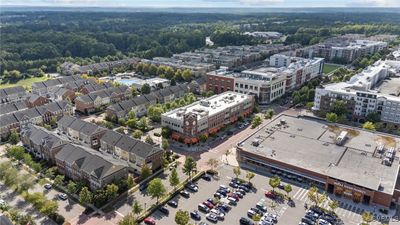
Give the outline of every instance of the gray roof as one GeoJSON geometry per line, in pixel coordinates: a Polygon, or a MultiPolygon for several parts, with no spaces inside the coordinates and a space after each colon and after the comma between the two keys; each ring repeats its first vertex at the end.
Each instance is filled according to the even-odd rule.
{"type": "Polygon", "coordinates": [[[34,144],[44,146],[48,148],[48,149],[52,149],[59,146],[65,145],[67,142],[63,140],[46,130],[37,126],[30,124],[24,128],[21,132],[21,135],[24,136],[28,137],[34,144]]]}
{"type": "Polygon", "coordinates": [[[24,88],[21,86],[14,86],[16,87],[12,87],[1,89],[5,92],[4,93],[8,95],[17,93],[26,92],[24,88]]]}
{"type": "Polygon", "coordinates": [[[0,115],[6,114],[20,110],[26,109],[28,108],[25,102],[23,101],[20,102],[4,104],[1,104],[0,107],[0,115]]]}
{"type": "MultiPolygon", "coordinates": [[[[139,156],[143,158],[147,158],[147,157],[156,153],[163,150],[141,141],[135,139],[127,135],[123,135],[119,134],[122,136],[116,144],[113,144],[117,147],[123,150],[134,154],[139,156]]],[[[109,140],[107,143],[110,145],[114,143],[115,142],[109,140]]]]}
{"type": "Polygon", "coordinates": [[[126,135],[122,135],[124,136],[117,142],[115,146],[125,151],[127,151],[129,152],[138,141],[126,135]]]}
{"type": "Polygon", "coordinates": [[[36,108],[30,108],[32,109],[28,109],[21,111],[15,112],[14,114],[18,121],[34,118],[41,117],[41,115],[36,108]]]}
{"type": "Polygon", "coordinates": [[[62,126],[65,127],[69,127],[77,118],[70,116],[63,116],[57,123],[62,126]]]}
{"type": "Polygon", "coordinates": [[[107,130],[105,134],[102,136],[100,140],[108,144],[109,145],[115,146],[117,142],[121,139],[123,135],[117,132],[111,130],[107,130]]]}
{"type": "Polygon", "coordinates": [[[139,96],[137,97],[136,97],[132,100],[136,103],[135,104],[139,106],[140,105],[144,105],[149,103],[149,101],[143,96],[139,96]]]}
{"type": "Polygon", "coordinates": [[[89,135],[104,131],[106,130],[106,129],[94,124],[88,122],[82,121],[84,124],[84,125],[80,130],[80,132],[86,135],[89,135]]]}
{"type": "Polygon", "coordinates": [[[4,127],[15,123],[18,123],[18,121],[14,115],[15,114],[6,114],[1,116],[0,117],[0,127],[4,127]]]}
{"type": "Polygon", "coordinates": [[[82,96],[78,96],[75,100],[75,101],[79,101],[87,103],[93,102],[94,100],[88,95],[80,95],[82,96]]]}

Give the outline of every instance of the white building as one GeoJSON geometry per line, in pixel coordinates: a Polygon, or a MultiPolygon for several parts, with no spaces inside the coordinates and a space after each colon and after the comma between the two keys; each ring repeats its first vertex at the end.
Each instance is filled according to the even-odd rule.
{"type": "Polygon", "coordinates": [[[345,100],[347,103],[349,115],[355,119],[362,119],[368,115],[369,113],[376,112],[381,115],[381,121],[400,124],[400,61],[377,61],[376,63],[368,67],[360,73],[355,75],[347,82],[343,82],[325,85],[324,87],[318,88],[316,90],[313,109],[317,111],[328,111],[332,102],[338,99],[345,100]]]}

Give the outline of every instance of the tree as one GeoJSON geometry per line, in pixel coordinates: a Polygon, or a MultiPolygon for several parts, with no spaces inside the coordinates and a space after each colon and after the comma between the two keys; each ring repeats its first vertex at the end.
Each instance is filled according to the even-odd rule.
{"type": "Polygon", "coordinates": [[[338,117],[336,113],[327,113],[326,115],[326,119],[328,122],[335,123],[338,121],[338,117]]]}
{"type": "Polygon", "coordinates": [[[11,144],[15,145],[16,144],[20,141],[20,138],[18,132],[14,129],[13,129],[10,134],[8,140],[11,144]]]}
{"type": "Polygon", "coordinates": [[[135,118],[131,118],[133,119],[128,119],[128,121],[126,123],[127,126],[132,129],[136,127],[138,122],[137,123],[137,119],[135,118]]]}
{"type": "Polygon", "coordinates": [[[309,190],[307,194],[308,199],[312,202],[313,202],[316,207],[318,204],[318,188],[314,186],[311,186],[309,189],[309,190]]]}
{"type": "Polygon", "coordinates": [[[376,123],[380,122],[380,115],[376,112],[371,112],[367,114],[366,119],[368,121],[374,123],[376,123]]]}
{"type": "Polygon", "coordinates": [[[178,174],[176,170],[176,168],[174,168],[171,172],[170,176],[169,177],[169,182],[172,187],[174,187],[174,191],[176,188],[176,187],[180,182],[178,174]]]}
{"type": "Polygon", "coordinates": [[[143,117],[138,121],[137,126],[138,128],[143,131],[147,130],[149,125],[148,124],[148,119],[145,117],[143,117]]]}
{"type": "Polygon", "coordinates": [[[141,139],[141,137],[143,134],[143,132],[139,130],[135,130],[132,134],[132,138],[133,137],[137,139],[141,139]]]}
{"type": "Polygon", "coordinates": [[[176,213],[175,218],[175,222],[179,225],[187,225],[189,221],[190,217],[188,211],[178,210],[176,213]]]}
{"type": "Polygon", "coordinates": [[[65,177],[64,175],[57,175],[54,180],[54,184],[57,186],[62,186],[64,181],[65,177]]]}
{"type": "Polygon", "coordinates": [[[172,133],[171,129],[168,127],[162,127],[161,132],[161,136],[166,139],[170,138],[170,137],[172,133]]]}
{"type": "Polygon", "coordinates": [[[371,122],[368,121],[366,122],[362,125],[363,130],[364,129],[365,129],[373,131],[375,130],[375,125],[371,122]]]}
{"type": "Polygon", "coordinates": [[[233,168],[233,173],[235,174],[236,178],[237,180],[239,176],[240,176],[241,172],[241,171],[239,166],[233,168]]]}
{"type": "Polygon", "coordinates": [[[136,119],[137,118],[136,115],[135,111],[131,110],[130,112],[129,110],[127,117],[128,115],[128,119],[136,119]]]}
{"type": "Polygon", "coordinates": [[[138,88],[136,88],[132,86],[131,89],[131,93],[134,98],[136,96],[139,95],[139,93],[137,89],[138,88]]]}
{"type": "Polygon", "coordinates": [[[106,195],[108,199],[113,199],[117,197],[118,195],[118,190],[119,190],[118,186],[112,183],[111,184],[107,184],[106,187],[106,195]]]}
{"type": "Polygon", "coordinates": [[[71,180],[70,180],[67,186],[67,189],[70,194],[75,194],[77,191],[77,187],[76,183],[71,180]]]}
{"type": "Polygon", "coordinates": [[[191,156],[187,156],[185,160],[185,162],[183,166],[183,172],[187,175],[189,176],[190,180],[191,180],[192,173],[195,169],[196,171],[197,166],[196,162],[194,160],[191,156]]]}
{"type": "Polygon", "coordinates": [[[204,143],[205,142],[207,141],[208,137],[206,134],[201,134],[199,137],[200,141],[204,143]]]}
{"type": "Polygon", "coordinates": [[[251,180],[252,179],[256,176],[255,175],[253,172],[247,171],[246,175],[246,179],[247,177],[249,184],[251,180]]]}
{"type": "Polygon", "coordinates": [[[269,108],[266,112],[264,116],[265,119],[271,119],[272,118],[274,114],[274,110],[271,108],[269,108]]]}
{"type": "Polygon", "coordinates": [[[161,146],[163,150],[167,150],[169,147],[170,146],[169,143],[168,139],[162,138],[162,141],[161,146]]]}
{"type": "Polygon", "coordinates": [[[183,71],[182,74],[182,78],[186,81],[188,82],[189,81],[192,79],[192,72],[189,70],[187,69],[183,71]]]}
{"type": "Polygon", "coordinates": [[[207,165],[210,166],[213,171],[215,171],[215,169],[218,165],[219,161],[218,160],[214,158],[210,158],[207,162],[207,165]]]}
{"type": "Polygon", "coordinates": [[[137,200],[135,200],[132,205],[132,213],[137,216],[143,211],[142,207],[141,206],[137,200]]]}
{"type": "Polygon", "coordinates": [[[148,108],[148,116],[151,120],[155,122],[160,122],[161,120],[161,116],[163,112],[164,114],[164,111],[162,107],[160,106],[162,105],[150,105],[148,108]]]}
{"type": "Polygon", "coordinates": [[[155,144],[154,143],[153,139],[148,135],[147,137],[146,135],[145,142],[151,145],[155,144]]]}
{"type": "Polygon", "coordinates": [[[339,202],[335,200],[330,202],[329,203],[328,205],[330,209],[334,214],[335,210],[339,207],[339,202]]]}
{"type": "Polygon", "coordinates": [[[284,187],[284,191],[286,192],[289,199],[290,199],[289,194],[292,190],[292,186],[290,184],[286,184],[284,187]]]}
{"type": "Polygon", "coordinates": [[[133,187],[135,184],[135,182],[132,176],[130,175],[128,175],[127,181],[127,185],[129,189],[133,187]]]}
{"type": "Polygon", "coordinates": [[[52,167],[48,169],[47,169],[45,173],[45,176],[48,178],[52,179],[54,177],[55,173],[55,169],[56,168],[52,167]]]}
{"type": "Polygon", "coordinates": [[[149,84],[145,83],[141,88],[141,93],[143,94],[147,94],[151,93],[151,88],[149,84]]]}
{"type": "Polygon", "coordinates": [[[369,212],[366,211],[362,213],[362,219],[363,223],[368,224],[369,224],[373,221],[374,217],[373,219],[373,214],[369,212]]]}
{"type": "Polygon", "coordinates": [[[141,175],[140,175],[142,180],[143,180],[149,177],[152,173],[152,171],[150,167],[146,164],[144,164],[141,169],[141,175]]]}
{"type": "Polygon", "coordinates": [[[138,224],[135,217],[134,217],[132,213],[129,213],[129,214],[123,217],[123,219],[121,219],[118,223],[118,225],[136,225],[138,224]]]}
{"type": "Polygon", "coordinates": [[[149,182],[149,184],[147,188],[147,192],[152,198],[156,198],[158,203],[159,198],[163,196],[166,192],[166,190],[160,178],[155,178],[149,182]]]}
{"type": "Polygon", "coordinates": [[[281,180],[278,176],[274,176],[274,177],[269,179],[269,184],[272,188],[274,193],[275,189],[275,187],[276,189],[279,185],[281,181],[281,180]]]}
{"type": "Polygon", "coordinates": [[[87,187],[83,187],[79,194],[79,201],[85,204],[91,204],[93,200],[93,195],[89,190],[87,187]]]}
{"type": "Polygon", "coordinates": [[[341,116],[346,114],[347,113],[347,109],[346,102],[342,100],[336,100],[338,101],[334,101],[331,107],[331,112],[335,113],[337,116],[341,116]]]}
{"type": "Polygon", "coordinates": [[[41,206],[43,207],[40,207],[39,211],[47,216],[54,214],[58,211],[58,203],[54,201],[52,201],[48,200],[44,202],[46,203],[41,206]]]}
{"type": "Polygon", "coordinates": [[[259,116],[255,116],[252,120],[252,127],[253,129],[259,126],[262,122],[262,118],[259,116]]]}

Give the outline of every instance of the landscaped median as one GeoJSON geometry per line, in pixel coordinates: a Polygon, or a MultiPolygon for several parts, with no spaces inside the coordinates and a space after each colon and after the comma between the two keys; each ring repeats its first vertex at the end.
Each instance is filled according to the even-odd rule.
{"type": "Polygon", "coordinates": [[[137,220],[138,222],[143,220],[147,217],[151,215],[157,208],[165,204],[182,190],[185,188],[186,184],[192,181],[198,180],[199,178],[205,174],[205,171],[200,171],[191,178],[189,177],[187,178],[173,189],[166,193],[164,197],[160,198],[160,199],[157,204],[154,204],[150,207],[144,211],[136,218],[138,218],[137,220]]]}

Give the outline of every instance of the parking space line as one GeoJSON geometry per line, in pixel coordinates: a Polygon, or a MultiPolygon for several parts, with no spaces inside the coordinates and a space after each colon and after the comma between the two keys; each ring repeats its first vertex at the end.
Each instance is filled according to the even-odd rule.
{"type": "Polygon", "coordinates": [[[299,188],[295,194],[294,194],[293,198],[297,199],[298,194],[304,190],[303,188],[299,188]]]}

